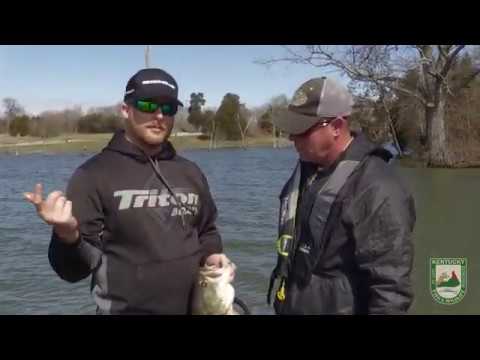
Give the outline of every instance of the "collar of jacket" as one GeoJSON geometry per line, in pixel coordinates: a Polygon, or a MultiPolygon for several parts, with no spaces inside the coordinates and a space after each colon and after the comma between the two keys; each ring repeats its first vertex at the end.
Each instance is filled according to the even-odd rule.
{"type": "Polygon", "coordinates": [[[361,161],[365,156],[370,155],[375,155],[380,157],[386,161],[390,160],[393,155],[387,150],[380,146],[376,145],[369,140],[366,135],[360,132],[351,132],[354,139],[348,148],[346,149],[335,163],[338,164],[340,161],[345,160],[361,161]]]}
{"type": "Polygon", "coordinates": [[[368,155],[374,155],[378,156],[387,162],[394,156],[387,150],[380,146],[376,145],[369,140],[366,135],[360,132],[356,132],[352,131],[353,140],[344,152],[343,151],[331,165],[325,168],[320,167],[319,165],[311,162],[300,161],[301,165],[302,177],[303,178],[302,183],[304,185],[306,180],[310,178],[312,179],[323,178],[332,174],[340,162],[348,160],[353,161],[361,161],[368,155]]]}
{"type": "MultiPolygon", "coordinates": [[[[105,151],[113,151],[121,153],[124,155],[134,158],[138,161],[145,163],[149,161],[146,155],[135,145],[130,142],[126,139],[124,130],[118,130],[114,135],[104,150],[105,151]]],[[[173,159],[176,155],[176,151],[173,146],[169,141],[165,141],[167,142],[162,143],[158,151],[150,157],[155,160],[169,160],[173,159]]]]}

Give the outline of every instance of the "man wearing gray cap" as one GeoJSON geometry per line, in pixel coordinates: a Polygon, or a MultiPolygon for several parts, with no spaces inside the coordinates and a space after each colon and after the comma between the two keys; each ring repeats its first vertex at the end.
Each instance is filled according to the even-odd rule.
{"type": "Polygon", "coordinates": [[[169,140],[177,108],[183,104],[178,100],[178,85],[171,75],[160,69],[149,68],[138,71],[128,82],[125,91],[122,113],[125,118],[125,129],[116,133],[102,152],[94,156],[79,167],[70,179],[66,194],[56,190],[43,199],[41,183],[36,185],[34,192],[24,194],[27,200],[34,205],[40,218],[53,227],[49,251],[50,265],[62,279],[74,283],[91,276],[91,289],[99,314],[190,314],[199,267],[203,264],[222,266],[229,262],[222,252],[222,241],[215,225],[217,210],[209,190],[207,180],[197,165],[178,155],[169,140]]]}
{"type": "Polygon", "coordinates": [[[369,142],[363,134],[350,131],[348,119],[352,112],[353,100],[349,91],[335,80],[323,77],[309,80],[296,91],[285,113],[274,120],[278,128],[289,135],[294,144],[300,159],[291,177],[285,185],[280,195],[279,238],[277,242],[278,260],[271,277],[267,301],[271,303],[271,293],[275,286],[274,308],[277,314],[404,314],[409,310],[413,296],[410,277],[413,259],[412,234],[416,218],[414,201],[410,193],[395,173],[393,167],[387,164],[392,155],[384,149],[369,142]]]}

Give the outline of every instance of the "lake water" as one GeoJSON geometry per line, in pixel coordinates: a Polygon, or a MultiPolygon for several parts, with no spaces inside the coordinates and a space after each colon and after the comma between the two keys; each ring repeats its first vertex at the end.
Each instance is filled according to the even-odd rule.
{"type": "MultiPolygon", "coordinates": [[[[415,232],[415,256],[414,273],[415,299],[411,314],[480,314],[479,294],[480,251],[475,227],[480,207],[480,193],[477,189],[480,179],[480,170],[443,170],[399,168],[399,172],[413,191],[417,206],[417,224],[415,232]],[[442,305],[434,302],[429,289],[430,257],[467,258],[467,291],[464,299],[456,305],[442,305]]],[[[89,279],[73,285],[58,278],[49,265],[47,257],[50,229],[36,215],[32,206],[24,201],[21,193],[31,190],[36,182],[42,182],[46,192],[64,188],[74,169],[89,158],[84,155],[51,155],[34,154],[17,156],[0,155],[0,314],[95,314],[95,306],[89,292],[89,279]]],[[[202,169],[207,177],[219,211],[218,225],[225,244],[225,251],[238,266],[235,287],[238,296],[248,304],[254,314],[273,314],[272,310],[265,303],[269,277],[276,260],[274,241],[276,237],[278,206],[278,194],[295,165],[296,155],[292,148],[273,149],[257,148],[248,150],[234,149],[183,151],[182,155],[196,162],[202,169]]]]}

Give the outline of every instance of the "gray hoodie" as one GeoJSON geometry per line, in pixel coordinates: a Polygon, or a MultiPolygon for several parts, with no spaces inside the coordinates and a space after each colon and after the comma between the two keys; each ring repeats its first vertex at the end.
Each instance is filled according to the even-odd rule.
{"type": "Polygon", "coordinates": [[[80,241],[73,246],[63,245],[53,231],[49,252],[49,259],[52,267],[61,278],[70,282],[76,282],[92,275],[91,290],[100,314],[189,314],[193,286],[199,267],[209,254],[223,252],[222,243],[215,224],[217,212],[206,178],[195,164],[177,155],[172,145],[167,141],[158,153],[149,158],[135,146],[125,139],[124,131],[116,133],[105,149],[79,167],[70,179],[67,190],[67,198],[73,202],[73,214],[79,222],[80,241]]]}

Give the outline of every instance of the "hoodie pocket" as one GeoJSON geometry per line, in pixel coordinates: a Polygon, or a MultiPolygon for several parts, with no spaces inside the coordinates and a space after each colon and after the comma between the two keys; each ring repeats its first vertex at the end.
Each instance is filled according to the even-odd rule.
{"type": "Polygon", "coordinates": [[[198,271],[199,256],[192,256],[172,261],[158,262],[150,262],[139,264],[129,264],[122,261],[112,260],[109,272],[109,291],[113,296],[124,300],[125,305],[121,312],[133,314],[184,314],[188,313],[191,299],[192,291],[198,271]]]}
{"type": "Polygon", "coordinates": [[[138,209],[137,211],[133,210],[126,211],[119,220],[115,231],[112,235],[113,240],[106,243],[106,250],[120,255],[133,263],[144,263],[156,261],[168,261],[190,256],[200,251],[200,242],[198,238],[198,233],[196,228],[187,222],[184,226],[180,217],[172,216],[163,212],[150,211],[150,209],[138,209]],[[159,214],[166,216],[160,218],[159,214]]]}

